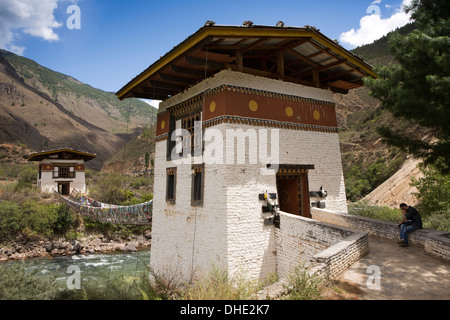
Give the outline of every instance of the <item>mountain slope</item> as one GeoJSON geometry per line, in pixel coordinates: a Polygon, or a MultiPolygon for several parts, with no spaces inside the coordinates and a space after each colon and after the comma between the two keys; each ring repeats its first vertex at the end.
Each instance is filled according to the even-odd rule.
{"type": "Polygon", "coordinates": [[[69,76],[53,71],[38,64],[32,60],[19,56],[4,50],[0,50],[0,55],[9,62],[19,76],[23,78],[25,83],[31,87],[44,94],[52,100],[62,106],[64,110],[98,127],[114,133],[124,133],[128,130],[146,125],[155,121],[157,110],[151,107],[146,103],[138,99],[129,99],[126,101],[121,101],[117,99],[114,93],[96,89],[69,76]]]}
{"type": "Polygon", "coordinates": [[[64,106],[38,90],[26,84],[13,67],[7,60],[0,56],[0,143],[21,143],[36,151],[53,148],[68,147],[98,154],[97,158],[88,164],[90,168],[100,169],[103,162],[114,152],[122,147],[126,143],[124,139],[86,121],[65,110],[64,106]]]}

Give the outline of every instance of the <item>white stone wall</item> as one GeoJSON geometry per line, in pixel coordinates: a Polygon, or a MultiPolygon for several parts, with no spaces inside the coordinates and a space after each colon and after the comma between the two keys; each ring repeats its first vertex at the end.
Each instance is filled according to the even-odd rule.
{"type": "MultiPolygon", "coordinates": [[[[150,265],[156,273],[171,278],[190,280],[193,274],[210,271],[213,265],[227,269],[231,275],[239,273],[254,278],[262,279],[277,272],[277,263],[275,229],[273,225],[264,226],[264,218],[268,216],[262,212],[262,206],[266,204],[258,199],[259,194],[265,192],[276,192],[276,174],[262,176],[261,171],[266,168],[266,163],[260,163],[257,154],[258,164],[249,164],[254,152],[259,152],[257,148],[249,148],[246,152],[246,162],[238,165],[236,148],[234,160],[224,158],[222,164],[205,163],[204,194],[204,203],[202,207],[191,207],[191,163],[177,164],[166,160],[166,139],[156,143],[155,158],[154,196],[151,255],[150,265]],[[166,169],[170,167],[177,167],[176,184],[176,203],[172,205],[165,202],[166,190],[166,169]]],[[[308,172],[310,191],[318,190],[322,185],[328,193],[326,204],[328,209],[347,212],[338,133],[278,129],[279,133],[279,164],[306,165],[314,165],[315,169],[308,172]]],[[[160,110],[183,101],[207,89],[226,84],[290,94],[327,101],[333,101],[331,92],[324,90],[302,86],[225,70],[211,78],[167,100],[160,105],[160,110]]],[[[219,130],[226,140],[228,130],[253,130],[259,127],[247,125],[223,123],[210,128],[219,130]]],[[[233,147],[223,142],[223,154],[226,158],[227,148],[233,147]]],[[[268,150],[271,148],[269,139],[268,150]]]]}
{"type": "Polygon", "coordinates": [[[315,168],[308,171],[309,187],[309,191],[318,191],[322,185],[327,192],[327,196],[325,200],[326,208],[334,211],[347,212],[346,198],[339,143],[339,138],[337,133],[330,133],[307,131],[285,130],[280,130],[280,164],[299,164],[306,165],[313,164],[315,168]]]}
{"type": "MultiPolygon", "coordinates": [[[[252,278],[262,279],[277,271],[274,225],[264,226],[264,219],[268,215],[262,213],[262,206],[266,204],[258,199],[258,194],[266,192],[276,192],[276,175],[262,175],[261,170],[265,168],[265,164],[249,164],[250,152],[258,152],[258,148],[247,148],[246,164],[237,164],[237,146],[235,145],[234,160],[224,159],[224,164],[205,164],[205,184],[204,205],[200,207],[191,207],[191,164],[182,164],[177,166],[176,186],[176,203],[172,205],[165,202],[166,186],[166,168],[176,166],[171,162],[166,160],[166,140],[156,143],[155,180],[151,264],[154,269],[166,274],[173,272],[188,280],[194,272],[207,272],[215,265],[227,269],[232,274],[245,274],[252,278]]],[[[322,184],[328,193],[327,207],[346,212],[345,193],[337,134],[280,129],[280,164],[314,164],[315,169],[308,172],[310,190],[318,189],[322,184]]],[[[220,124],[212,128],[220,130],[226,140],[228,130],[240,129],[253,130],[257,127],[233,124],[220,124]]],[[[224,156],[231,146],[224,141],[224,156]]]]}
{"type": "Polygon", "coordinates": [[[152,230],[152,240],[150,264],[154,271],[169,278],[173,277],[190,280],[193,274],[198,274],[209,271],[215,265],[223,269],[227,267],[227,253],[226,248],[227,242],[225,186],[222,181],[223,169],[205,167],[205,176],[204,202],[202,207],[191,207],[191,164],[182,164],[177,166],[176,181],[176,199],[175,204],[168,204],[165,199],[166,193],[166,168],[175,166],[172,162],[166,160],[166,140],[156,143],[155,159],[154,196],[152,230]]]}

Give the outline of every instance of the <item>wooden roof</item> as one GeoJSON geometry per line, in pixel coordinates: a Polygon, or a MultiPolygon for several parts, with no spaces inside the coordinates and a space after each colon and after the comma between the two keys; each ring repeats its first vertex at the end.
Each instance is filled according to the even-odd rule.
{"type": "Polygon", "coordinates": [[[119,99],[133,97],[149,99],[164,100],[186,89],[224,69],[228,69],[315,87],[330,89],[335,92],[345,93],[349,90],[363,85],[362,79],[366,77],[376,77],[372,67],[361,59],[324,35],[314,27],[257,26],[250,23],[242,26],[219,26],[212,23],[207,23],[195,33],[179,44],[137,76],[116,93],[119,99]]]}
{"type": "Polygon", "coordinates": [[[71,160],[81,160],[88,161],[94,159],[97,155],[84,152],[66,148],[67,149],[58,149],[54,150],[44,151],[37,153],[31,154],[28,159],[28,161],[41,161],[45,159],[71,160]]]}

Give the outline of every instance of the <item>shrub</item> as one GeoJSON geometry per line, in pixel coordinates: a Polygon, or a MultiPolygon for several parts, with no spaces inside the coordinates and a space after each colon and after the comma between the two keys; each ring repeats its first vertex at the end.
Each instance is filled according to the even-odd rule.
{"type": "Polygon", "coordinates": [[[126,200],[126,197],[122,189],[122,184],[123,186],[125,177],[119,174],[114,173],[112,174],[99,174],[96,178],[95,184],[91,188],[91,197],[92,197],[101,202],[112,204],[119,204],[126,200]]]}
{"type": "Polygon", "coordinates": [[[0,238],[7,238],[12,237],[18,233],[23,227],[22,210],[20,206],[12,202],[8,201],[0,201],[0,238]]]}
{"type": "Polygon", "coordinates": [[[51,212],[53,216],[51,226],[52,230],[58,233],[65,234],[69,229],[73,227],[74,221],[73,215],[69,207],[65,204],[60,204],[58,205],[54,205],[50,207],[51,212]]]}
{"type": "Polygon", "coordinates": [[[13,264],[8,264],[0,265],[0,300],[48,300],[57,299],[60,293],[60,292],[55,279],[38,275],[39,269],[29,272],[27,272],[23,264],[19,263],[15,263],[13,264]]]}
{"type": "Polygon", "coordinates": [[[386,221],[397,222],[401,221],[402,215],[400,209],[396,209],[390,208],[386,206],[378,206],[369,204],[368,201],[363,200],[358,202],[354,203],[348,205],[348,213],[350,214],[362,216],[370,218],[382,220],[386,221]]]}
{"type": "Polygon", "coordinates": [[[322,298],[322,287],[326,284],[323,278],[314,273],[311,273],[303,264],[298,266],[289,274],[288,279],[287,285],[284,286],[288,291],[288,295],[285,299],[294,300],[318,300],[322,298]]]}
{"type": "Polygon", "coordinates": [[[428,217],[425,218],[423,223],[423,227],[441,231],[450,232],[450,210],[446,212],[439,214],[433,214],[428,217]]]}
{"type": "Polygon", "coordinates": [[[230,277],[227,271],[221,270],[214,265],[210,272],[206,276],[198,278],[191,283],[185,285],[181,294],[183,299],[192,300],[245,300],[255,298],[257,292],[260,287],[257,282],[248,280],[241,276],[234,277],[230,277]]]}
{"type": "Polygon", "coordinates": [[[411,185],[416,187],[418,191],[416,195],[420,203],[417,207],[420,213],[425,215],[440,214],[449,214],[450,206],[450,174],[442,174],[434,167],[430,166],[426,168],[423,164],[418,166],[424,177],[416,179],[413,177],[411,185]]]}
{"type": "Polygon", "coordinates": [[[21,235],[29,239],[36,239],[52,237],[55,233],[64,234],[72,227],[74,222],[72,214],[68,206],[64,204],[43,204],[33,200],[28,200],[19,205],[17,203],[9,201],[0,201],[0,238],[5,239],[11,239],[21,235]]]}

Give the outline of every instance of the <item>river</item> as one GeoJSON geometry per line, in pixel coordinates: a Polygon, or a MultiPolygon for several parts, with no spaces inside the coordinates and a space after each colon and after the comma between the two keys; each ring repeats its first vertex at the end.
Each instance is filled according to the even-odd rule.
{"type": "Polygon", "coordinates": [[[13,261],[4,263],[0,265],[8,267],[18,263],[23,263],[27,272],[31,272],[35,271],[37,275],[50,276],[55,278],[58,285],[61,289],[72,289],[95,288],[98,290],[107,290],[110,283],[116,279],[121,278],[127,281],[138,280],[145,271],[148,275],[148,267],[150,260],[150,249],[130,253],[90,254],[60,257],[36,259],[30,259],[22,261],[13,261]],[[74,278],[79,275],[78,279],[74,278]]]}

